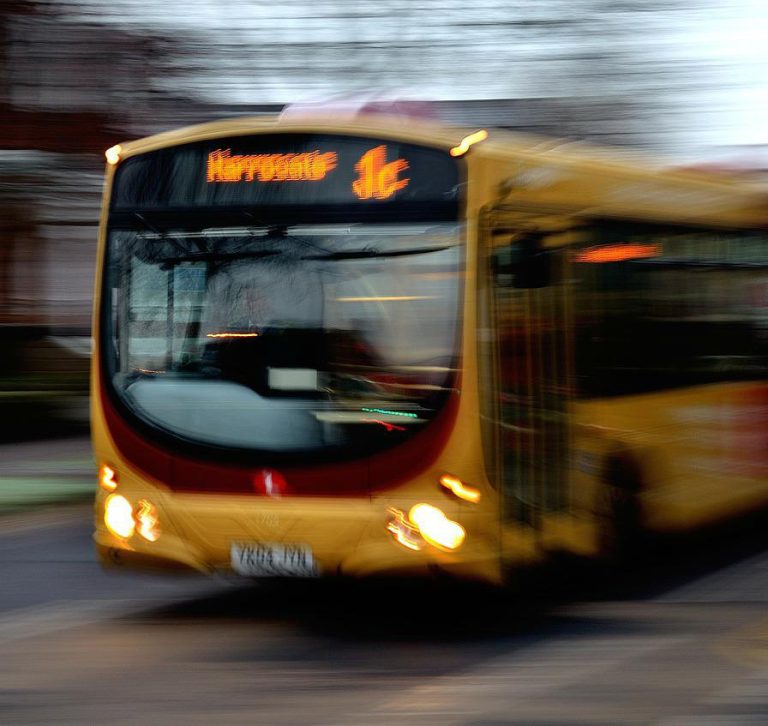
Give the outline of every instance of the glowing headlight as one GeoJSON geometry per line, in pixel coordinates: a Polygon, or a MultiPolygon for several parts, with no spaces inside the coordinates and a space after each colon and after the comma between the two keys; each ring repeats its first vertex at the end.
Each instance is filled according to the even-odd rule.
{"type": "Polygon", "coordinates": [[[135,524],[132,507],[129,501],[123,496],[116,494],[111,494],[106,500],[105,504],[104,519],[106,525],[110,532],[121,538],[129,538],[135,531],[135,524]]]}
{"type": "Polygon", "coordinates": [[[408,517],[411,522],[418,527],[421,535],[426,541],[438,547],[452,550],[460,547],[464,540],[466,535],[464,528],[458,523],[447,518],[445,514],[438,508],[425,503],[420,503],[411,508],[408,517]]]}

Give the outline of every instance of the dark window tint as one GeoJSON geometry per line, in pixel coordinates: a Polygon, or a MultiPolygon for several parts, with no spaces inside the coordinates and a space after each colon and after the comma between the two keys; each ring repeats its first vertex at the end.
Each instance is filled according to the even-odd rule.
{"type": "Polygon", "coordinates": [[[619,395],[724,381],[765,379],[768,350],[768,240],[764,234],[642,228],[617,225],[593,228],[585,245],[573,251],[576,291],[577,369],[579,386],[583,395],[619,395]]]}

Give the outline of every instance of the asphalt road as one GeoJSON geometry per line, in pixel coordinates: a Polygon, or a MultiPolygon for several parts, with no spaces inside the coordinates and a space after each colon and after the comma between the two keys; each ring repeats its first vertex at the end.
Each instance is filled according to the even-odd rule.
{"type": "Polygon", "coordinates": [[[505,724],[768,724],[768,529],[764,518],[684,547],[663,548],[654,560],[635,570],[612,575],[566,566],[551,571],[534,589],[535,594],[510,594],[444,586],[429,588],[397,583],[362,586],[312,582],[252,586],[202,579],[169,579],[105,574],[95,564],[90,545],[89,507],[81,505],[0,518],[0,724],[470,724],[487,726],[505,724]]]}

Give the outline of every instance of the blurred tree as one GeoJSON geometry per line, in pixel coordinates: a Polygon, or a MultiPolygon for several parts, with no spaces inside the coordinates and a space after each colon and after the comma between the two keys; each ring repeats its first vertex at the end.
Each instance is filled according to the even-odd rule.
{"type": "MultiPolygon", "coordinates": [[[[492,101],[530,99],[543,115],[543,128],[561,133],[619,143],[654,145],[677,151],[722,139],[726,144],[746,133],[754,143],[768,121],[762,80],[768,67],[768,46],[761,40],[760,24],[768,21],[768,5],[746,0],[528,0],[511,4],[506,0],[478,0],[469,6],[464,0],[380,0],[374,4],[344,0],[286,0],[274,4],[229,0],[120,0],[40,0],[34,5],[72,20],[141,36],[173,38],[173,45],[141,55],[147,62],[144,73],[129,71],[145,88],[130,87],[131,98],[163,104],[167,98],[192,98],[199,103],[176,109],[185,120],[201,110],[242,107],[342,95],[357,96],[388,92],[421,99],[492,101]],[[553,101],[548,111],[544,99],[553,101]]],[[[512,104],[508,111],[524,110],[522,104],[512,104]]],[[[506,125],[515,126],[518,120],[511,114],[506,125]]],[[[139,113],[147,110],[148,102],[138,104],[139,113]]]]}

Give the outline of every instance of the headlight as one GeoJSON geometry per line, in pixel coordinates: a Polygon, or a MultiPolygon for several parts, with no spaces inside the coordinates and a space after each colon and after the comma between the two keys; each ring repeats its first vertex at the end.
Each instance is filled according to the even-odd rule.
{"type": "Polygon", "coordinates": [[[128,499],[118,494],[112,494],[105,500],[104,521],[109,531],[122,539],[128,539],[136,533],[149,542],[156,542],[161,535],[161,530],[157,508],[152,502],[146,499],[140,499],[134,507],[128,499]]]}
{"type": "Polygon", "coordinates": [[[409,520],[418,528],[421,535],[426,541],[435,546],[451,550],[456,549],[462,545],[466,535],[464,528],[458,523],[447,518],[445,514],[438,508],[425,503],[421,503],[412,507],[408,516],[409,520]]]}
{"type": "Polygon", "coordinates": [[[105,523],[110,532],[121,538],[126,539],[132,536],[136,526],[133,515],[133,509],[129,501],[121,495],[116,494],[112,494],[106,498],[104,516],[105,523]]]}

